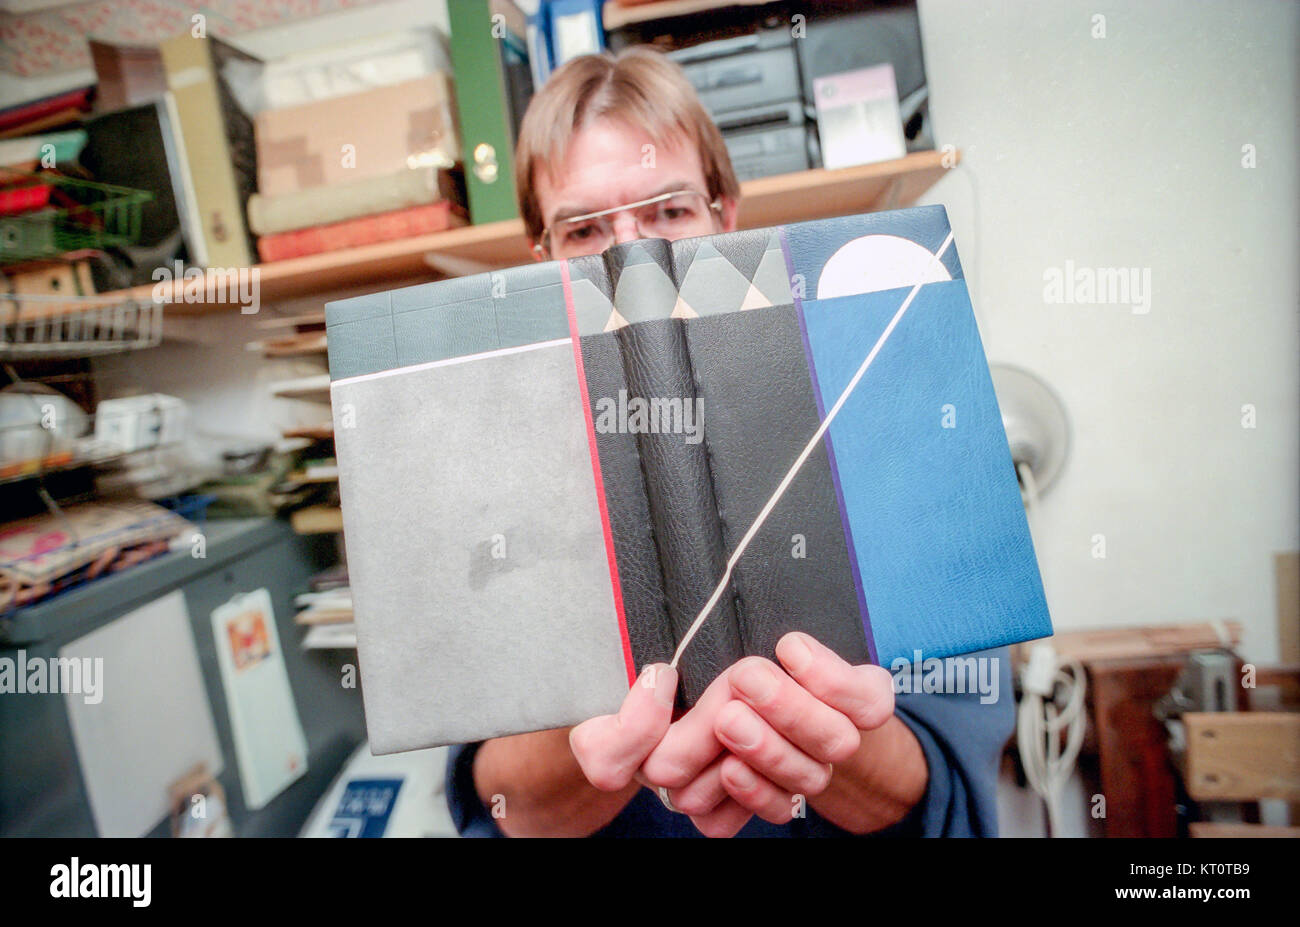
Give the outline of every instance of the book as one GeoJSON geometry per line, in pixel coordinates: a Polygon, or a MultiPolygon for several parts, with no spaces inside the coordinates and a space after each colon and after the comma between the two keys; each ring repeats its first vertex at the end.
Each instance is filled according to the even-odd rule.
{"type": "Polygon", "coordinates": [[[648,239],[614,246],[602,255],[549,262],[332,302],[326,309],[335,445],[367,722],[372,749],[383,753],[566,726],[617,710],[641,668],[681,653],[680,705],[690,706],[720,672],[747,654],[771,656],[786,632],[804,630],[856,665],[949,657],[1049,635],[1051,624],[1006,435],[946,212],[939,206],[822,220],[668,242],[648,239]]]}
{"type": "Polygon", "coordinates": [[[452,94],[448,75],[439,70],[409,80],[287,107],[261,110],[254,120],[258,158],[257,189],[264,196],[277,196],[315,189],[318,196],[329,198],[333,186],[392,174],[400,170],[426,167],[451,168],[461,156],[452,109],[452,94]]]}
{"type": "Polygon", "coordinates": [[[34,135],[0,141],[0,166],[23,171],[35,171],[48,151],[53,153],[55,165],[75,161],[87,142],[85,131],[80,129],[34,135]]]}
{"type": "Polygon", "coordinates": [[[102,113],[141,105],[161,98],[167,89],[166,76],[160,51],[156,45],[122,45],[91,39],[87,42],[96,76],[95,110],[102,113]]]}
{"type": "Polygon", "coordinates": [[[550,0],[549,13],[551,29],[551,51],[556,69],[576,56],[587,54],[599,54],[605,48],[604,35],[601,23],[601,3],[596,0],[550,0]]]}
{"type": "Polygon", "coordinates": [[[264,263],[438,232],[465,223],[454,211],[450,202],[446,200],[314,227],[262,236],[258,241],[258,253],[264,263]]]}
{"type": "Polygon", "coordinates": [[[447,6],[457,115],[461,134],[470,216],[475,225],[518,217],[513,161],[516,134],[534,89],[528,57],[527,18],[511,0],[462,0],[447,6]]]}
{"type": "Polygon", "coordinates": [[[93,85],[65,91],[35,100],[22,103],[0,109],[0,139],[29,134],[76,120],[89,108],[93,85]]]}
{"type": "Polygon", "coordinates": [[[394,173],[331,185],[326,189],[314,187],[277,195],[253,194],[248,203],[249,227],[258,235],[274,234],[432,203],[442,199],[463,204],[463,193],[458,192],[459,181],[449,170],[427,167],[415,169],[404,168],[394,173]]]}
{"type": "Polygon", "coordinates": [[[252,242],[245,220],[245,205],[257,186],[257,162],[252,121],[240,107],[222,77],[222,67],[231,60],[254,62],[258,60],[213,37],[198,38],[186,33],[158,44],[169,90],[168,103],[187,170],[186,179],[192,190],[194,225],[202,240],[189,242],[191,259],[200,266],[229,268],[249,266],[252,262],[252,242]]]}

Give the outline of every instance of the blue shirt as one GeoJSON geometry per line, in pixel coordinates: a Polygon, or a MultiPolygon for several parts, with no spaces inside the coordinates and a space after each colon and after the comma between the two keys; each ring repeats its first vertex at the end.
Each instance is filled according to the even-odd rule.
{"type": "MultiPolygon", "coordinates": [[[[1014,703],[1007,647],[969,655],[997,660],[997,698],[991,701],[989,692],[944,693],[899,691],[896,682],[896,714],[915,734],[923,750],[929,771],[926,793],[900,822],[868,836],[989,837],[997,836],[996,787],[1001,752],[1014,728],[1014,703]]],[[[451,816],[459,832],[466,837],[503,837],[473,784],[473,760],[481,742],[452,747],[448,761],[446,791],[451,816]]],[[[702,836],[686,816],[669,811],[652,791],[643,788],[611,822],[594,834],[598,837],[702,836]]],[[[847,832],[822,818],[809,806],[805,816],[777,826],[754,816],[737,835],[744,837],[790,837],[849,836],[847,832]]],[[[919,677],[911,674],[904,681],[909,687],[919,677]]]]}

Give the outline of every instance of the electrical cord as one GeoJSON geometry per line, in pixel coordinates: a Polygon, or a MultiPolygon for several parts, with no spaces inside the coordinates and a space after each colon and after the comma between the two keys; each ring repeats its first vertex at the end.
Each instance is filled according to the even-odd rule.
{"type": "Polygon", "coordinates": [[[1073,659],[1059,665],[1051,644],[1039,643],[1032,648],[1029,662],[1022,672],[1022,691],[1017,720],[1017,744],[1022,765],[1031,788],[1042,798],[1046,809],[1048,837],[1061,834],[1059,801],[1063,787],[1072,774],[1083,740],[1086,724],[1084,705],[1086,684],[1083,666],[1073,659]]]}
{"type": "MultiPolygon", "coordinates": [[[[1085,705],[1086,679],[1082,665],[1073,659],[1061,664],[1051,643],[1043,641],[1031,647],[1029,660],[1021,673],[1021,697],[1017,713],[1017,745],[1022,766],[1029,784],[1045,803],[1048,836],[1061,834],[1059,801],[1062,789],[1072,774],[1082,743],[1086,727],[1085,705]]],[[[1022,460],[1017,466],[1031,529],[1039,502],[1037,485],[1032,468],[1022,460]]]]}

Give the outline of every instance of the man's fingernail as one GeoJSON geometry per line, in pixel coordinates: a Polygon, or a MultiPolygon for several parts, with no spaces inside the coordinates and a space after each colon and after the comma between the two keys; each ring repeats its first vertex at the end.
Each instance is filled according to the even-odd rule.
{"type": "Polygon", "coordinates": [[[736,787],[747,791],[755,787],[757,781],[754,775],[747,766],[741,764],[737,764],[729,768],[729,776],[736,787]]]}
{"type": "Polygon", "coordinates": [[[668,664],[660,664],[651,668],[655,674],[654,695],[656,702],[665,707],[670,707],[674,704],[678,680],[678,672],[668,664]]]}
{"type": "Polygon", "coordinates": [[[773,695],[779,686],[779,681],[768,663],[752,662],[739,667],[730,679],[742,695],[753,701],[764,701],[773,695]]]}
{"type": "Polygon", "coordinates": [[[811,664],[813,655],[811,650],[799,634],[791,633],[783,641],[781,658],[783,663],[793,672],[798,673],[806,669],[811,664]]]}
{"type": "Polygon", "coordinates": [[[756,746],[761,736],[761,728],[756,718],[745,709],[746,713],[737,715],[727,721],[723,729],[728,738],[740,749],[750,749],[756,746]]]}

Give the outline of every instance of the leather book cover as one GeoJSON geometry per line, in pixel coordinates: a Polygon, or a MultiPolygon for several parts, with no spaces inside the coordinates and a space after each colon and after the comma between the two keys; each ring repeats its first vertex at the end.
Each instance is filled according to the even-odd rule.
{"type": "Polygon", "coordinates": [[[1052,630],[996,398],[944,209],[927,207],[668,242],[634,241],[593,257],[537,264],[330,303],[326,308],[337,457],[368,727],[376,754],[563,726],[617,709],[640,667],[669,658],[724,574],[725,564],[834,406],[838,413],[750,541],[715,607],[682,655],[682,704],[690,705],[716,673],[744,654],[768,655],[786,630],[807,630],[856,663],[950,656],[1049,635],[1052,630]],[[844,391],[873,349],[873,361],[851,393],[844,391]]]}

